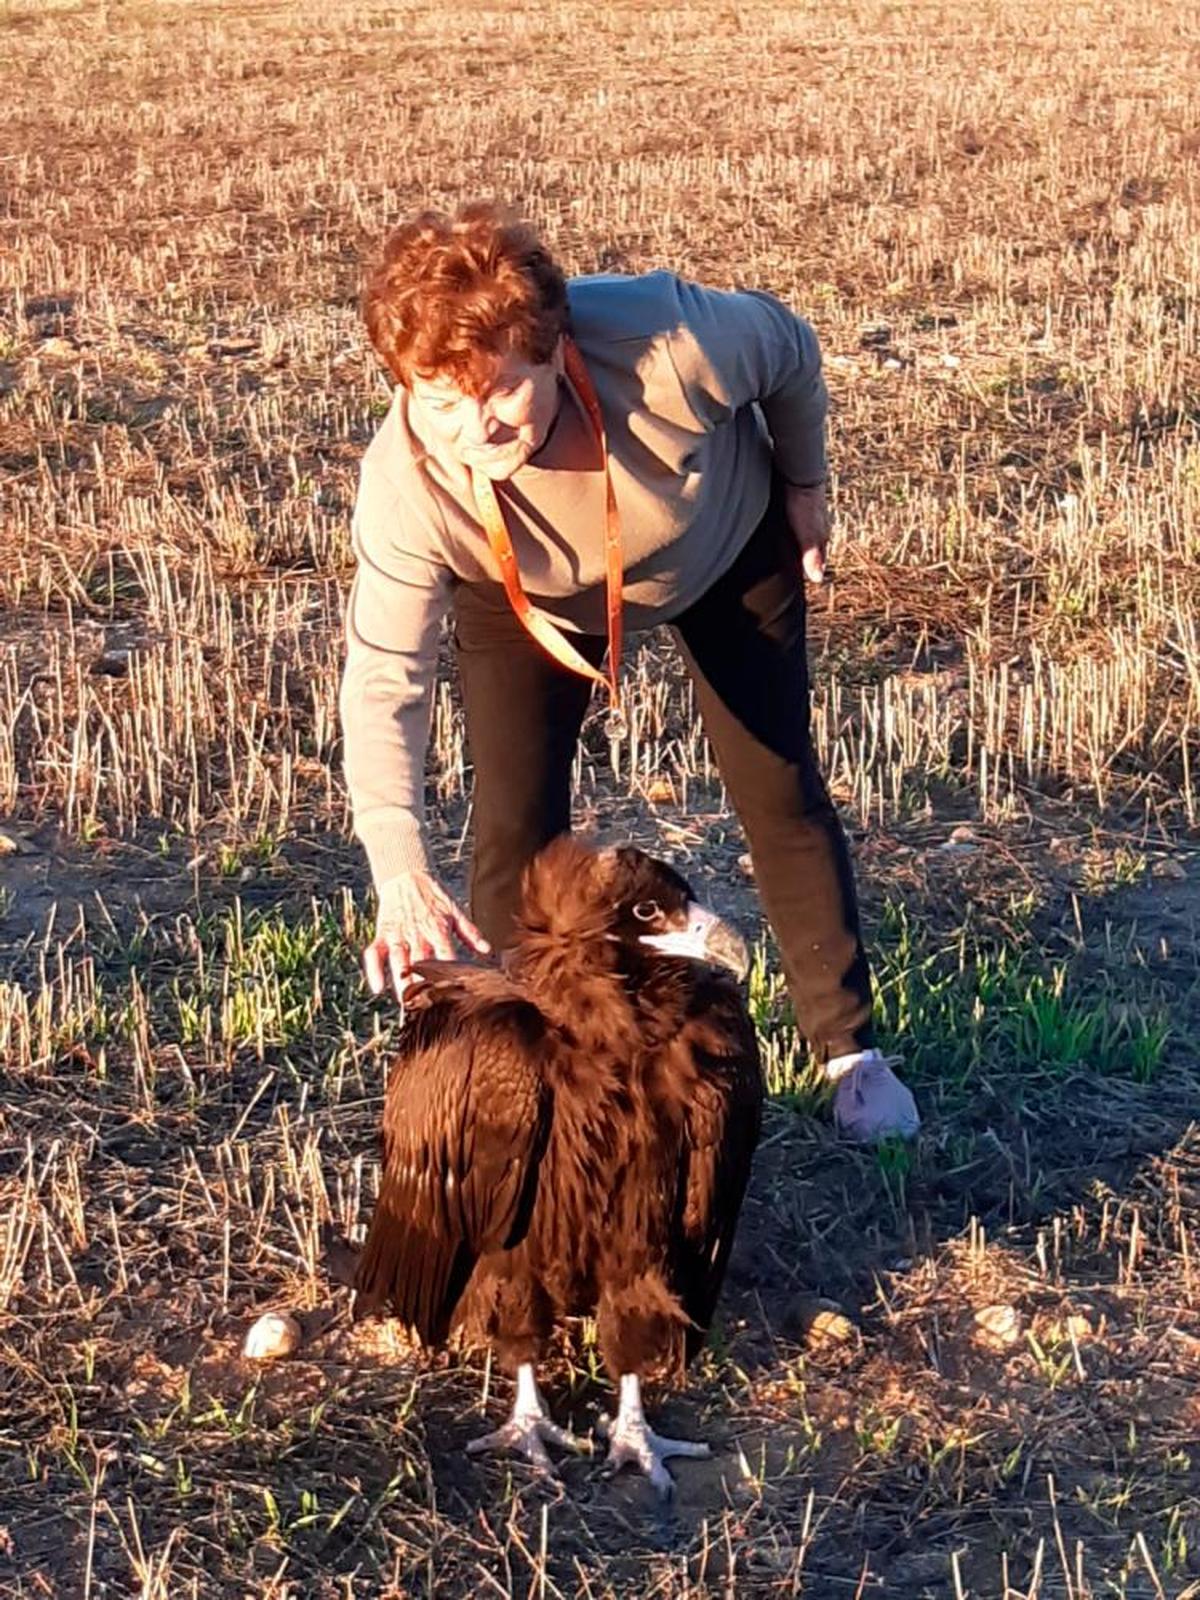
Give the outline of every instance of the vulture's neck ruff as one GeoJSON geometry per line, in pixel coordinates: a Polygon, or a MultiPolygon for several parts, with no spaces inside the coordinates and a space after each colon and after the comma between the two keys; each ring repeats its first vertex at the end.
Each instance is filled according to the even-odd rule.
{"type": "Polygon", "coordinates": [[[531,918],[525,921],[507,964],[510,976],[524,988],[548,1016],[586,1047],[602,1046],[628,1053],[639,1041],[638,1021],[623,970],[621,946],[614,940],[606,907],[571,906],[572,916],[555,915],[540,926],[531,918]]]}
{"type": "Polygon", "coordinates": [[[660,897],[669,892],[671,903],[638,896],[638,879],[629,880],[629,860],[645,861],[638,852],[589,850],[567,836],[553,842],[527,873],[516,941],[506,961],[506,969],[551,1017],[582,1043],[620,1051],[665,1038],[682,1023],[689,992],[702,968],[721,967],[743,978],[748,968],[747,950],[739,935],[714,913],[692,900],[683,879],[661,877],[649,887],[660,897]]]}

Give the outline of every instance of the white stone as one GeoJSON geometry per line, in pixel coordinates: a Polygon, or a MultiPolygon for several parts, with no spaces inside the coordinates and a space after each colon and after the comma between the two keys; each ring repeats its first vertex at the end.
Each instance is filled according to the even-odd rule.
{"type": "Polygon", "coordinates": [[[1006,1347],[1017,1343],[1021,1336],[1021,1318],[1016,1308],[1008,1304],[995,1304],[981,1309],[975,1315],[976,1327],[983,1340],[994,1347],[1006,1347]]]}
{"type": "Polygon", "coordinates": [[[260,1361],[283,1358],[295,1352],[300,1346],[302,1335],[300,1325],[294,1317],[285,1313],[266,1313],[258,1319],[248,1332],[242,1353],[249,1359],[260,1361]]]}

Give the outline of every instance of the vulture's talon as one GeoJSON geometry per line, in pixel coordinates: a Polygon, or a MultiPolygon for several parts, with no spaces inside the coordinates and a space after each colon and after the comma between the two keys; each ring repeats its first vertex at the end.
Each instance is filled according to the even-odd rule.
{"type": "Polygon", "coordinates": [[[662,1499],[670,1499],[675,1493],[675,1482],[664,1462],[673,1457],[707,1459],[712,1455],[707,1443],[678,1440],[659,1436],[643,1424],[639,1430],[628,1429],[620,1433],[613,1431],[605,1472],[605,1476],[613,1476],[625,1465],[634,1465],[646,1476],[662,1499]]]}
{"type": "Polygon", "coordinates": [[[576,1454],[590,1454],[593,1450],[591,1439],[581,1438],[556,1424],[550,1418],[543,1418],[538,1425],[538,1430],[541,1436],[546,1442],[555,1444],[576,1454]]]}
{"type": "Polygon", "coordinates": [[[548,1442],[578,1453],[589,1448],[588,1444],[540,1413],[515,1414],[499,1428],[469,1442],[465,1452],[473,1456],[494,1452],[514,1451],[524,1456],[538,1475],[557,1481],[559,1476],[545,1447],[548,1442]]]}
{"type": "Polygon", "coordinates": [[[529,1461],[537,1474],[558,1481],[558,1475],[545,1447],[547,1443],[578,1453],[590,1450],[590,1444],[558,1425],[547,1415],[532,1364],[521,1364],[517,1374],[517,1397],[512,1414],[500,1428],[469,1442],[466,1447],[468,1455],[479,1455],[492,1452],[513,1451],[520,1453],[529,1461]]]}
{"type": "Polygon", "coordinates": [[[609,1451],[605,1467],[605,1476],[613,1476],[625,1465],[634,1465],[648,1478],[662,1499],[669,1500],[675,1492],[675,1483],[665,1464],[670,1458],[708,1459],[712,1455],[708,1443],[674,1439],[658,1435],[649,1427],[642,1412],[638,1382],[635,1377],[625,1376],[622,1380],[622,1404],[616,1420],[601,1418],[601,1429],[609,1441],[609,1451]]]}

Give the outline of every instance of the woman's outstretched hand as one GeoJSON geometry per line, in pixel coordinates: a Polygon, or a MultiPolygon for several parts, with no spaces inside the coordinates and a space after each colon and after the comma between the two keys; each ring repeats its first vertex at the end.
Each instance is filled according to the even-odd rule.
{"type": "Polygon", "coordinates": [[[422,871],[409,871],[388,880],[379,887],[379,905],[375,935],[363,953],[363,965],[369,987],[374,995],[380,995],[389,983],[401,1005],[407,989],[413,985],[412,966],[425,959],[455,959],[454,937],[479,954],[489,954],[492,946],[432,876],[422,871]]]}

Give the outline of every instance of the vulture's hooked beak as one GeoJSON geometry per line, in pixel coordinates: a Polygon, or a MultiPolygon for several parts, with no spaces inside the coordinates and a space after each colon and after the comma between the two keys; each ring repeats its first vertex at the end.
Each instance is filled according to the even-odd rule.
{"type": "Polygon", "coordinates": [[[722,966],[733,972],[741,982],[748,975],[750,963],[748,951],[744,941],[735,929],[706,907],[690,902],[686,927],[663,934],[641,936],[640,942],[666,955],[722,966]]]}

